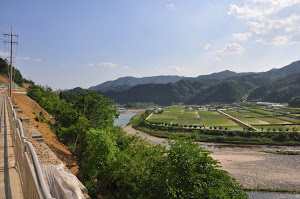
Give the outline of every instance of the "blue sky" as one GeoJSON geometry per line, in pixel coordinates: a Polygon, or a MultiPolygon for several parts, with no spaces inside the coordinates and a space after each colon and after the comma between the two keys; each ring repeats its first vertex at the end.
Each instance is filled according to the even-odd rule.
{"type": "MultiPolygon", "coordinates": [[[[69,0],[60,1],[56,0],[47,1],[29,0],[23,1],[11,0],[1,2],[0,23],[0,33],[9,33],[12,26],[15,34],[19,35],[18,41],[19,45],[14,50],[14,65],[21,71],[23,75],[39,84],[48,85],[55,89],[73,88],[79,86],[85,88],[110,80],[125,76],[141,77],[159,75],[177,75],[194,77],[200,75],[227,70],[239,72],[266,71],[272,68],[278,68],[300,59],[300,0],[203,0],[110,0],[89,0],[85,1],[69,0]]],[[[2,41],[0,47],[0,56],[5,58],[9,49],[2,41]]],[[[3,41],[4,36],[0,35],[3,41]]]]}

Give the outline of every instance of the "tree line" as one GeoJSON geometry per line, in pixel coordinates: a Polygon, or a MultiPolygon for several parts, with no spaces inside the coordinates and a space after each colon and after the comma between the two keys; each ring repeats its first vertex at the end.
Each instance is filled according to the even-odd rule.
{"type": "Polygon", "coordinates": [[[119,127],[113,126],[113,121],[118,115],[113,100],[105,98],[94,91],[87,90],[84,94],[76,94],[68,95],[64,92],[56,93],[49,87],[45,87],[33,85],[28,88],[28,96],[35,100],[55,118],[55,123],[52,127],[54,128],[56,133],[66,144],[76,157],[79,165],[79,171],[78,176],[89,190],[89,194],[94,198],[215,198],[248,198],[242,189],[228,173],[220,169],[219,163],[211,158],[209,152],[200,147],[190,139],[183,139],[179,138],[174,142],[169,142],[170,148],[168,149],[163,146],[150,144],[140,137],[133,135],[128,135],[119,127]]]}
{"type": "MultiPolygon", "coordinates": [[[[21,73],[17,68],[13,67],[12,70],[13,77],[13,81],[17,84],[22,87],[23,85],[23,83],[31,83],[33,82],[24,78],[23,77],[21,73]]],[[[8,61],[6,59],[2,59],[0,56],[0,75],[7,77],[9,77],[9,68],[8,61]]]]}

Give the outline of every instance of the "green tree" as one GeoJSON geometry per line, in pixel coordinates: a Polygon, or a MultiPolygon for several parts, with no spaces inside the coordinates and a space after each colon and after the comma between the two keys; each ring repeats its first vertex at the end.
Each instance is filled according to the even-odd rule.
{"type": "Polygon", "coordinates": [[[157,164],[151,177],[157,181],[148,186],[152,189],[157,190],[155,193],[150,191],[149,198],[224,198],[248,198],[246,194],[242,190],[240,186],[236,184],[235,180],[229,176],[227,172],[220,170],[219,162],[210,157],[210,153],[202,148],[192,140],[179,138],[176,142],[169,141],[170,148],[162,162],[157,164]]]}
{"type": "Polygon", "coordinates": [[[79,96],[79,100],[76,102],[75,106],[79,113],[85,117],[89,120],[90,126],[92,128],[101,128],[112,127],[114,122],[114,119],[119,115],[117,111],[114,107],[114,101],[110,99],[106,98],[105,98],[101,95],[97,94],[96,91],[88,90],[87,90],[86,94],[82,95],[79,96]]]}
{"type": "Polygon", "coordinates": [[[300,96],[298,96],[300,95],[296,96],[291,99],[290,99],[288,103],[289,103],[289,106],[294,107],[300,107],[300,96]]]}

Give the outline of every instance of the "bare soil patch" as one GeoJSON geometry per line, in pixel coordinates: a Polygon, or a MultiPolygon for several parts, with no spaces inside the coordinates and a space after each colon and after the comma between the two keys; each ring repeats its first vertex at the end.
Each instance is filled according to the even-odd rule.
{"type": "MultiPolygon", "coordinates": [[[[50,128],[48,124],[44,123],[41,123],[35,120],[37,114],[38,116],[42,110],[46,119],[51,121],[52,123],[55,122],[54,118],[48,113],[40,107],[40,105],[26,95],[22,94],[13,94],[13,98],[16,103],[22,110],[25,115],[27,115],[30,120],[30,124],[36,128],[43,136],[44,141],[47,145],[62,162],[67,165],[71,165],[69,168],[72,173],[75,174],[78,172],[78,167],[71,153],[68,149],[56,135],[50,128]]],[[[37,153],[41,153],[43,149],[36,148],[37,153]]],[[[31,140],[31,142],[35,142],[33,141],[31,140]]]]}
{"type": "Polygon", "coordinates": [[[0,83],[7,84],[9,83],[8,79],[6,79],[8,78],[1,75],[0,76],[0,83]]]}
{"type": "MultiPolygon", "coordinates": [[[[256,146],[250,145],[240,146],[231,148],[229,144],[209,143],[202,142],[198,144],[201,144],[210,146],[214,145],[221,146],[227,146],[223,149],[213,150],[212,157],[220,162],[223,170],[228,171],[230,175],[236,179],[244,188],[257,189],[275,189],[293,191],[300,191],[300,171],[299,167],[300,163],[300,155],[283,155],[260,152],[262,149],[256,146]]],[[[130,125],[123,128],[128,134],[137,134],[150,141],[157,142],[162,142],[166,139],[155,137],[134,129],[130,125]]],[[[300,150],[300,147],[282,146],[274,146],[273,149],[286,150],[300,150]]]]}
{"type": "Polygon", "coordinates": [[[237,179],[238,182],[246,188],[259,189],[276,189],[294,191],[300,191],[300,180],[299,182],[300,174],[299,168],[300,160],[300,156],[294,155],[285,155],[271,154],[260,152],[256,149],[246,148],[236,148],[229,150],[215,150],[211,156],[215,159],[219,160],[222,166],[222,169],[228,171],[231,176],[237,179]]]}

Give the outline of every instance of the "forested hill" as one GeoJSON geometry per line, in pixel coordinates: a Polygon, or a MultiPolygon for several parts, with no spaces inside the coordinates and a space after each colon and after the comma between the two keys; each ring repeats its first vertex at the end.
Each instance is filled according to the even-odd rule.
{"type": "MultiPolygon", "coordinates": [[[[17,84],[22,87],[23,85],[23,83],[32,83],[32,81],[27,80],[24,78],[23,77],[21,73],[17,68],[13,67],[12,69],[13,77],[13,81],[17,84]]],[[[8,77],[8,71],[9,67],[8,62],[7,60],[0,57],[0,75],[5,76],[3,77],[8,77]]]]}
{"type": "Polygon", "coordinates": [[[144,84],[138,85],[126,90],[120,91],[108,91],[106,92],[98,91],[98,94],[104,95],[104,96],[115,100],[115,102],[123,104],[131,102],[152,102],[156,104],[165,105],[169,105],[173,103],[179,103],[184,101],[188,98],[214,85],[219,81],[215,80],[202,80],[194,81],[186,80],[182,80],[176,83],[160,84],[144,84]]]}
{"type": "Polygon", "coordinates": [[[272,77],[274,80],[285,77],[286,76],[291,74],[300,73],[300,60],[298,61],[296,61],[288,65],[278,69],[272,69],[266,72],[259,73],[267,77],[272,77]]]}
{"type": "Polygon", "coordinates": [[[107,90],[111,89],[118,90],[124,90],[132,87],[136,85],[143,84],[153,83],[164,84],[172,82],[177,82],[187,77],[179,76],[159,76],[145,77],[139,78],[133,77],[127,76],[129,77],[123,77],[116,79],[118,80],[109,81],[102,83],[96,86],[93,86],[88,89],[93,90],[107,90]]]}
{"type": "Polygon", "coordinates": [[[248,75],[241,77],[236,77],[228,78],[223,80],[213,79],[185,80],[182,80],[176,83],[160,84],[150,84],[138,85],[126,90],[120,91],[108,91],[106,92],[98,91],[98,93],[106,97],[114,99],[117,103],[125,104],[131,102],[151,102],[162,105],[169,105],[175,103],[198,104],[214,102],[221,102],[230,103],[242,100],[244,96],[257,87],[265,84],[270,81],[269,78],[256,74],[248,75]]]}
{"type": "Polygon", "coordinates": [[[282,103],[287,102],[296,96],[300,96],[300,73],[295,73],[297,74],[292,74],[280,79],[272,81],[269,83],[261,86],[252,91],[249,95],[248,99],[251,100],[256,100],[256,101],[260,100],[265,101],[278,102],[282,103]]]}
{"type": "MultiPolygon", "coordinates": [[[[300,95],[300,61],[298,61],[279,69],[273,69],[267,72],[255,73],[235,73],[231,71],[225,71],[205,76],[200,76],[196,78],[192,78],[184,79],[174,83],[160,84],[140,84],[124,90],[117,90],[97,91],[97,93],[109,98],[114,99],[116,103],[126,104],[130,102],[152,102],[161,105],[170,105],[174,103],[196,104],[211,103],[231,103],[241,101],[245,99],[257,101],[262,100],[273,102],[287,102],[296,96],[300,95]]],[[[73,92],[77,93],[85,91],[80,88],[76,88],[73,92]]]]}
{"type": "Polygon", "coordinates": [[[237,73],[232,71],[226,70],[225,71],[219,72],[218,73],[214,73],[207,75],[201,75],[195,78],[196,79],[223,79],[233,77],[247,75],[252,73],[237,73]]]}

